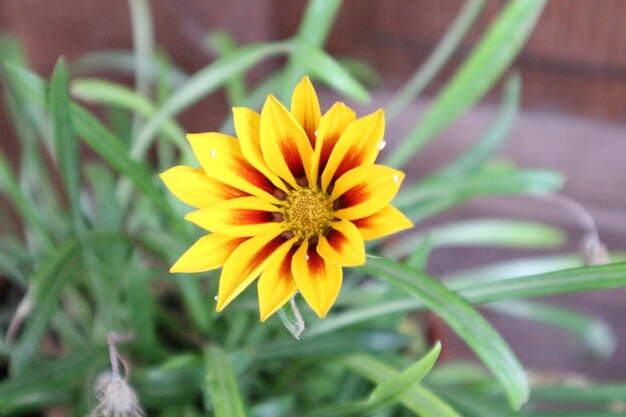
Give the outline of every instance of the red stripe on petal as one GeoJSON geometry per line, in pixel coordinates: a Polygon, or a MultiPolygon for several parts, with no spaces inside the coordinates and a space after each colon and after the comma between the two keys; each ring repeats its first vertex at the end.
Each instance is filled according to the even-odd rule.
{"type": "Polygon", "coordinates": [[[326,236],[326,238],[329,244],[335,251],[340,252],[344,245],[348,243],[348,239],[344,234],[339,231],[335,229],[331,229],[326,236]]]}
{"type": "Polygon", "coordinates": [[[311,272],[311,277],[320,277],[321,275],[326,273],[325,261],[317,252],[314,245],[310,245],[307,249],[307,257],[308,255],[307,262],[308,268],[311,272]]]}
{"type": "Polygon", "coordinates": [[[242,272],[242,275],[248,275],[257,268],[275,251],[284,243],[286,242],[286,239],[280,236],[277,236],[266,244],[261,248],[252,256],[251,255],[250,261],[242,272]]]}
{"type": "Polygon", "coordinates": [[[274,221],[274,216],[272,212],[269,212],[260,210],[244,209],[234,210],[231,217],[231,224],[259,224],[266,223],[274,221]]]}
{"type": "Polygon", "coordinates": [[[295,142],[291,139],[282,139],[279,145],[285,161],[289,170],[296,179],[301,178],[306,176],[305,169],[299,151],[295,142]]]}
{"type": "Polygon", "coordinates": [[[368,192],[368,184],[359,184],[345,192],[344,194],[337,198],[334,204],[334,209],[337,210],[345,208],[352,207],[365,201],[370,197],[370,192],[368,192]]]}
{"type": "Polygon", "coordinates": [[[248,182],[271,194],[273,194],[276,187],[273,184],[268,178],[255,168],[246,160],[242,158],[235,158],[236,166],[231,167],[232,171],[235,172],[242,177],[248,182]]]}
{"type": "Polygon", "coordinates": [[[324,172],[324,168],[325,169],[333,149],[339,139],[339,135],[331,135],[333,136],[324,137],[323,142],[322,148],[320,154],[319,167],[318,172],[320,173],[324,172]]]}

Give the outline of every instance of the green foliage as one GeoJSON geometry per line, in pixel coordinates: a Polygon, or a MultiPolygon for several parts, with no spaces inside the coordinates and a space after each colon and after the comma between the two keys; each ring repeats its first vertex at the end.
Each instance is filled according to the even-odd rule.
{"type": "MultiPolygon", "coordinates": [[[[351,270],[336,308],[323,321],[302,310],[306,331],[295,341],[277,315],[261,325],[251,292],[243,294],[222,315],[214,312],[217,275],[213,272],[196,276],[168,274],[169,265],[191,244],[197,231],[181,220],[185,208],[163,191],[156,174],[177,163],[195,164],[177,116],[200,100],[224,89],[230,104],[258,108],[269,91],[284,99],[304,73],[351,99],[365,102],[370,98],[357,73],[376,79],[368,67],[331,56],[323,47],[340,10],[341,1],[310,0],[299,29],[291,39],[238,46],[228,34],[213,32],[208,41],[219,57],[192,75],[186,74],[156,48],[148,1],[129,0],[134,42],[133,51],[96,51],[67,64],[60,58],[49,81],[30,71],[17,42],[9,36],[0,37],[5,107],[19,145],[20,159],[15,165],[0,151],[0,192],[11,210],[2,209],[2,216],[14,216],[19,227],[4,227],[0,240],[0,272],[14,294],[0,309],[0,364],[9,371],[0,385],[0,415],[42,414],[59,405],[71,416],[87,415],[96,405],[94,389],[100,375],[111,369],[106,347],[108,331],[135,336],[118,347],[129,368],[123,374],[150,416],[276,417],[349,415],[447,417],[474,416],[556,416],[558,404],[578,407],[569,416],[619,415],[606,410],[626,401],[625,382],[578,387],[565,384],[528,383],[526,373],[506,342],[476,308],[479,303],[496,312],[557,327],[574,335],[596,355],[606,357],[614,350],[615,338],[604,320],[524,298],[626,287],[626,263],[584,267],[577,256],[565,255],[516,260],[463,271],[440,281],[424,273],[431,253],[443,246],[458,245],[510,248],[554,249],[565,240],[562,231],[549,225],[517,219],[477,219],[444,224],[422,233],[411,232],[392,242],[369,247],[368,265],[351,270]],[[453,362],[435,365],[446,339],[430,348],[422,323],[414,313],[425,311],[437,314],[476,354],[482,366],[453,362]],[[246,74],[258,65],[274,57],[285,57],[286,64],[253,87],[246,85],[246,74]],[[93,71],[134,75],[134,88],[110,80],[76,76],[93,71]]],[[[542,194],[557,191],[565,182],[561,174],[547,170],[520,168],[492,160],[508,135],[519,106],[522,80],[514,74],[505,81],[500,112],[471,147],[438,171],[406,183],[395,204],[416,223],[481,196],[542,194]]],[[[532,30],[545,3],[538,0],[510,0],[424,116],[391,154],[389,161],[400,166],[477,101],[500,79],[532,30]]],[[[484,0],[469,0],[433,54],[389,104],[393,117],[439,73],[484,7],[484,0]]],[[[291,308],[281,314],[287,325],[299,327],[299,313],[291,308]]],[[[233,131],[229,117],[221,130],[233,131]]]]}

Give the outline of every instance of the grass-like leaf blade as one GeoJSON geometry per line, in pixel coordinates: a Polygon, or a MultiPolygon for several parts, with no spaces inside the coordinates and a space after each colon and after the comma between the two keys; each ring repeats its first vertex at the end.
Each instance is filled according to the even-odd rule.
{"type": "Polygon", "coordinates": [[[505,389],[510,403],[514,409],[518,409],[527,401],[529,389],[526,375],[522,367],[506,343],[497,332],[468,302],[436,280],[389,259],[369,259],[364,269],[371,273],[405,289],[409,293],[420,299],[437,314],[469,345],[496,377],[505,389]]]}

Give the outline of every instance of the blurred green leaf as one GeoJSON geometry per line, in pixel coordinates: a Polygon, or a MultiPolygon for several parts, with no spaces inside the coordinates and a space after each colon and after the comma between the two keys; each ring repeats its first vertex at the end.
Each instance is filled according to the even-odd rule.
{"type": "MultiPolygon", "coordinates": [[[[331,417],[353,415],[359,416],[372,414],[390,407],[400,400],[403,396],[419,383],[432,368],[440,352],[441,346],[438,342],[429,353],[406,369],[390,378],[385,379],[377,385],[366,400],[362,400],[335,404],[320,408],[311,412],[310,415],[318,417],[328,416],[331,417]]],[[[368,363],[372,360],[366,356],[357,356],[346,359],[348,364],[356,367],[363,366],[363,362],[368,363]]]]}
{"type": "Polygon", "coordinates": [[[625,287],[626,283],[626,263],[617,263],[604,265],[568,269],[528,276],[481,283],[469,286],[466,282],[462,286],[450,284],[466,298],[474,303],[486,303],[500,300],[524,298],[559,294],[625,287]]]}
{"type": "Polygon", "coordinates": [[[564,233],[558,228],[541,223],[512,219],[473,219],[456,222],[449,222],[434,228],[426,234],[412,234],[393,241],[385,247],[385,253],[392,254],[393,258],[405,256],[413,252],[415,246],[424,240],[427,236],[431,236],[433,247],[452,246],[469,246],[476,247],[487,246],[517,248],[553,248],[562,245],[565,241],[564,233]]]}
{"type": "MultiPolygon", "coordinates": [[[[406,387],[406,391],[400,395],[399,400],[405,407],[422,417],[461,417],[454,409],[422,384],[412,384],[406,387]]],[[[374,357],[361,355],[347,358],[345,361],[350,369],[377,384],[383,384],[388,381],[392,381],[402,374],[374,357]]]]}
{"type": "Polygon", "coordinates": [[[89,370],[106,363],[107,357],[104,347],[91,347],[69,353],[66,357],[38,363],[36,368],[21,375],[0,383],[0,414],[5,415],[25,412],[68,402],[74,398],[74,392],[76,381],[89,370]]]}
{"type": "Polygon", "coordinates": [[[213,410],[215,417],[245,417],[246,415],[235,377],[224,352],[214,345],[204,349],[204,358],[206,365],[207,372],[206,379],[204,386],[205,394],[213,405],[213,410]]]}
{"type": "Polygon", "coordinates": [[[379,384],[372,392],[368,400],[369,404],[391,404],[398,400],[396,399],[405,393],[408,388],[422,380],[434,365],[438,357],[441,350],[441,345],[438,341],[430,352],[411,366],[394,377],[387,380],[379,384]]]}
{"type": "MultiPolygon", "coordinates": [[[[127,151],[121,141],[117,138],[92,115],[78,105],[72,104],[72,122],[77,134],[83,138],[89,146],[114,168],[134,182],[136,187],[141,190],[165,213],[170,215],[172,219],[178,219],[172,213],[170,206],[153,181],[153,177],[145,166],[134,161],[129,157],[127,151]]],[[[21,87],[33,101],[43,106],[45,102],[45,84],[38,76],[27,70],[11,63],[5,63],[6,73],[11,82],[21,87]]]]}
{"type": "Polygon", "coordinates": [[[425,144],[432,139],[468,108],[481,98],[499,78],[516,56],[534,27],[545,5],[546,0],[510,0],[470,55],[436,98],[432,106],[400,145],[396,146],[385,162],[386,165],[401,167],[425,144]]]}
{"type": "Polygon", "coordinates": [[[486,308],[511,316],[558,327],[571,332],[583,341],[595,356],[606,359],[612,355],[616,347],[616,337],[607,322],[599,318],[587,316],[568,309],[561,308],[539,303],[506,300],[508,301],[489,304],[486,308]]]}
{"type": "Polygon", "coordinates": [[[85,226],[80,203],[81,187],[79,156],[79,149],[72,122],[69,96],[67,71],[64,60],[60,59],[57,63],[53,72],[50,84],[48,99],[48,105],[52,126],[52,130],[56,153],[57,162],[65,190],[69,199],[71,219],[75,230],[79,235],[84,231],[85,226]]]}
{"type": "Polygon", "coordinates": [[[343,332],[341,339],[332,334],[312,337],[305,331],[300,341],[293,339],[265,344],[252,349],[253,356],[256,361],[263,361],[273,359],[296,358],[317,358],[325,356],[340,356],[348,352],[379,352],[396,350],[408,345],[410,340],[407,336],[391,331],[380,331],[357,331],[343,332]]]}
{"type": "Polygon", "coordinates": [[[501,107],[499,112],[489,127],[475,143],[473,144],[471,148],[464,152],[455,160],[449,163],[443,168],[430,176],[423,181],[427,183],[434,180],[439,180],[443,178],[449,178],[460,177],[476,171],[484,165],[497,151],[502,145],[507,138],[519,109],[519,105],[521,92],[521,77],[517,72],[506,79],[501,107]]]}
{"type": "Polygon", "coordinates": [[[366,89],[347,71],[333,58],[322,49],[303,42],[299,42],[295,44],[293,53],[297,58],[298,62],[302,64],[306,71],[313,77],[320,79],[335,90],[356,100],[362,102],[369,100],[369,95],[366,89]]]}
{"type": "MultiPolygon", "coordinates": [[[[71,91],[73,96],[88,102],[105,104],[131,110],[144,117],[152,117],[157,111],[155,105],[147,98],[127,87],[110,81],[97,79],[81,79],[72,81],[71,91]]],[[[171,119],[166,119],[161,126],[162,133],[175,144],[180,152],[184,155],[183,160],[188,161],[193,161],[195,160],[188,144],[185,140],[185,132],[176,122],[171,119]]],[[[130,154],[131,158],[136,159],[142,159],[148,150],[151,142],[142,142],[136,141],[131,145],[130,154]]]]}
{"type": "Polygon", "coordinates": [[[445,34],[441,38],[426,60],[413,75],[409,81],[404,84],[392,98],[386,106],[387,121],[390,122],[409,104],[411,100],[415,99],[423,90],[438,74],[460,44],[485,5],[485,0],[467,0],[455,19],[449,26],[445,34]]]}
{"type": "Polygon", "coordinates": [[[165,121],[174,116],[216,90],[231,78],[248,70],[263,60],[288,51],[293,46],[288,42],[263,44],[251,44],[241,47],[229,54],[220,58],[197,72],[182,84],[148,121],[138,133],[136,139],[140,143],[149,142],[165,121]]]}
{"type": "Polygon", "coordinates": [[[512,408],[519,409],[528,399],[528,384],[525,372],[506,343],[486,320],[462,298],[437,281],[423,274],[410,269],[396,262],[386,259],[370,259],[363,269],[392,283],[401,287],[425,303],[451,327],[475,352],[501,383],[505,390],[512,408]]]}
{"type": "Polygon", "coordinates": [[[415,248],[407,259],[406,263],[409,268],[420,271],[424,271],[433,246],[432,234],[426,234],[415,246],[415,248]]]}

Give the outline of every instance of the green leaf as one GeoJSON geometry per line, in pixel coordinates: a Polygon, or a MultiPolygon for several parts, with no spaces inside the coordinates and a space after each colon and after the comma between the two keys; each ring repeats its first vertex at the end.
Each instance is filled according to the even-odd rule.
{"type": "Polygon", "coordinates": [[[403,85],[385,107],[386,107],[387,122],[393,120],[411,101],[415,99],[432,80],[436,77],[462,41],[480,13],[484,6],[486,0],[466,0],[464,6],[435,47],[424,62],[414,74],[408,82],[403,85]]]}
{"type": "Polygon", "coordinates": [[[519,409],[528,399],[528,383],[525,372],[506,343],[486,320],[462,298],[437,281],[423,274],[410,269],[396,262],[386,259],[369,259],[367,264],[363,269],[394,284],[399,286],[422,301],[437,314],[469,345],[496,377],[504,388],[510,403],[514,409],[519,409]]]}
{"type": "MultiPolygon", "coordinates": [[[[144,117],[150,117],[156,114],[157,110],[154,104],[147,98],[127,87],[120,84],[105,80],[95,79],[80,79],[72,81],[71,91],[73,96],[81,100],[93,103],[99,103],[131,110],[144,117]]],[[[187,161],[195,160],[188,144],[185,140],[185,132],[176,122],[169,118],[162,123],[161,131],[170,141],[176,145],[180,152],[184,155],[183,159],[187,161]]],[[[152,142],[142,142],[136,141],[131,144],[130,155],[132,159],[143,159],[152,142]]]]}
{"type": "Polygon", "coordinates": [[[26,295],[28,301],[33,307],[27,319],[23,330],[17,343],[11,348],[10,375],[17,376],[23,374],[37,353],[40,342],[55,311],[58,306],[59,295],[72,275],[62,272],[64,268],[75,256],[80,247],[78,240],[73,239],[66,242],[53,252],[40,265],[31,278],[28,291],[26,295]]]}
{"type": "Polygon", "coordinates": [[[488,304],[487,308],[512,316],[558,327],[569,331],[581,339],[594,355],[607,360],[615,351],[616,343],[616,339],[614,334],[607,322],[599,318],[592,317],[570,310],[539,303],[507,300],[509,301],[503,302],[488,304]]]}
{"type": "Polygon", "coordinates": [[[397,398],[405,393],[408,388],[422,380],[433,367],[438,357],[441,350],[441,345],[438,341],[429,353],[405,370],[393,378],[387,380],[379,384],[370,395],[368,401],[371,405],[384,405],[396,403],[397,398]]]}
{"type": "MultiPolygon", "coordinates": [[[[399,400],[404,406],[421,417],[462,417],[452,407],[422,384],[413,384],[406,387],[406,391],[400,395],[399,400]]],[[[350,369],[377,384],[383,384],[398,377],[401,373],[372,356],[359,355],[347,358],[345,361],[350,369]]]]}
{"type": "Polygon", "coordinates": [[[558,228],[541,223],[511,219],[474,219],[464,221],[452,222],[436,227],[427,234],[414,234],[403,237],[392,242],[385,247],[385,252],[393,255],[389,257],[398,258],[410,254],[419,243],[431,235],[432,247],[453,246],[469,246],[474,247],[487,246],[517,248],[553,248],[562,245],[565,241],[564,233],[558,228]]]}
{"type": "Polygon", "coordinates": [[[78,378],[82,378],[96,366],[105,364],[108,358],[105,347],[88,347],[70,353],[65,357],[37,364],[36,368],[19,376],[3,381],[0,385],[0,414],[5,415],[20,413],[31,410],[33,411],[59,404],[70,402],[74,396],[75,385],[74,381],[78,378]]]}
{"type": "Polygon", "coordinates": [[[244,406],[237,385],[236,380],[227,358],[223,351],[216,346],[211,346],[204,349],[204,358],[207,370],[206,383],[204,387],[205,395],[209,397],[212,404],[215,417],[245,417],[244,406]]]}
{"type": "Polygon", "coordinates": [[[71,117],[70,98],[69,100],[67,70],[64,62],[61,58],[56,65],[51,78],[48,100],[48,108],[51,116],[53,138],[55,146],[55,152],[63,184],[69,200],[71,217],[75,231],[80,235],[85,227],[80,204],[80,168],[78,144],[75,135],[71,117]]]}
{"type": "MultiPolygon", "coordinates": [[[[472,304],[476,304],[515,299],[545,296],[575,292],[600,290],[626,287],[626,263],[608,265],[565,269],[560,271],[517,277],[489,276],[489,280],[478,279],[481,275],[477,272],[477,279],[473,280],[458,279],[453,281],[446,281],[446,285],[472,304]]],[[[412,298],[391,299],[384,303],[372,306],[357,308],[338,314],[332,315],[309,329],[306,334],[310,336],[315,336],[336,331],[342,328],[360,323],[367,322],[385,315],[426,310],[428,306],[423,300],[412,298]]],[[[502,272],[507,269],[497,269],[502,272]]]]}
{"type": "MultiPolygon", "coordinates": [[[[88,145],[106,161],[119,172],[129,178],[139,190],[143,191],[154,203],[173,219],[177,219],[173,215],[170,206],[159,189],[155,185],[152,174],[147,170],[146,166],[134,161],[129,157],[126,149],[122,142],[101,124],[95,117],[78,105],[74,104],[71,106],[72,116],[72,123],[77,134],[83,138],[88,145]]],[[[19,85],[33,101],[43,106],[45,102],[45,84],[38,76],[27,70],[11,63],[5,63],[7,77],[11,79],[12,83],[19,85]]]]}
{"type": "Polygon", "coordinates": [[[424,271],[433,246],[432,234],[429,233],[424,236],[416,245],[415,249],[413,250],[406,262],[407,266],[415,270],[424,271]]]}
{"type": "Polygon", "coordinates": [[[456,160],[448,164],[443,168],[423,181],[428,182],[445,178],[460,177],[476,171],[484,165],[497,151],[502,145],[506,139],[512,127],[516,116],[519,110],[519,106],[521,91],[521,76],[517,72],[508,77],[505,83],[502,104],[499,112],[494,121],[470,149],[461,154],[456,160]]]}
{"type": "Polygon", "coordinates": [[[511,0],[489,28],[477,46],[437,97],[429,110],[405,139],[404,143],[396,147],[386,160],[385,165],[401,167],[425,144],[432,139],[468,108],[481,99],[499,78],[518,53],[534,27],[545,5],[546,0],[511,0]]]}
{"type": "MultiPolygon", "coordinates": [[[[312,416],[321,417],[330,416],[334,417],[352,415],[360,416],[365,415],[370,415],[390,407],[396,403],[409,390],[417,385],[432,368],[440,352],[441,347],[438,342],[429,353],[405,370],[382,382],[374,389],[366,400],[354,401],[336,404],[316,409],[309,413],[312,416]]],[[[351,358],[358,366],[359,362],[367,361],[368,357],[356,357],[351,358]]],[[[348,358],[348,364],[350,364],[350,358],[348,358]]]]}
{"type": "Polygon", "coordinates": [[[260,44],[252,44],[244,46],[229,54],[215,61],[197,72],[180,86],[176,91],[148,121],[139,132],[136,139],[140,143],[149,142],[164,122],[216,90],[232,77],[243,73],[265,59],[288,51],[291,47],[291,43],[283,42],[282,43],[260,44]]]}
{"type": "Polygon", "coordinates": [[[348,96],[357,101],[364,102],[369,100],[369,95],[366,89],[347,71],[341,65],[341,64],[320,48],[304,42],[298,42],[294,48],[294,53],[298,62],[302,64],[307,72],[312,76],[320,79],[337,91],[348,96]]]}
{"type": "Polygon", "coordinates": [[[422,203],[434,199],[451,199],[463,201],[481,195],[488,195],[530,193],[540,193],[552,191],[561,188],[564,183],[564,178],[562,174],[553,171],[529,169],[521,170],[505,168],[507,169],[486,169],[471,175],[459,178],[443,179],[434,182],[420,184],[398,195],[394,205],[403,208],[410,208],[417,203],[422,203]]]}
{"type": "Polygon", "coordinates": [[[390,331],[368,331],[356,331],[344,332],[340,338],[333,334],[311,337],[306,331],[300,341],[293,339],[265,344],[252,349],[254,360],[263,361],[273,359],[296,358],[317,358],[325,356],[341,356],[349,352],[377,352],[392,351],[405,347],[410,343],[410,339],[405,335],[390,331]]]}
{"type": "Polygon", "coordinates": [[[604,265],[568,269],[528,276],[481,283],[461,288],[460,292],[464,297],[474,303],[484,303],[508,299],[516,299],[575,292],[579,292],[626,287],[626,263],[616,263],[604,265]]]}

